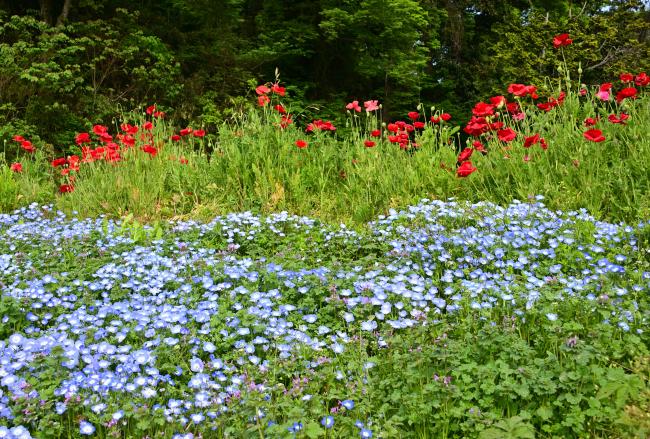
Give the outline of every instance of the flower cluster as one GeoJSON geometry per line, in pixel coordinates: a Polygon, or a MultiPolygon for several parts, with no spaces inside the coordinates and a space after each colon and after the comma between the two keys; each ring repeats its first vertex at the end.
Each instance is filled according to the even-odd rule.
{"type": "MultiPolygon", "coordinates": [[[[165,117],[165,113],[157,110],[155,104],[146,108],[145,113],[151,120],[146,120],[140,125],[133,125],[126,123],[119,124],[119,131],[116,135],[112,135],[107,126],[97,124],[92,127],[91,133],[87,132],[78,133],[75,137],[75,142],[80,151],[80,155],[75,154],[56,158],[50,161],[52,166],[64,180],[59,186],[59,193],[72,192],[81,165],[97,162],[103,162],[115,164],[124,160],[126,151],[138,149],[152,158],[156,157],[165,143],[155,141],[154,128],[156,119],[165,117]]],[[[177,142],[186,137],[203,138],[206,134],[205,130],[196,130],[188,127],[171,136],[171,140],[177,142]]],[[[26,140],[23,136],[17,135],[12,138],[21,145],[22,149],[30,153],[34,153],[36,149],[30,140],[26,140]]],[[[11,165],[10,170],[20,174],[23,170],[23,163],[17,162],[11,165]]],[[[183,164],[187,164],[188,160],[181,156],[178,161],[183,164]]]]}
{"type": "MultiPolygon", "coordinates": [[[[393,211],[371,223],[369,235],[323,225],[312,219],[282,213],[264,217],[242,212],[218,217],[210,222],[178,221],[168,223],[163,238],[136,244],[117,220],[72,218],[37,205],[0,216],[0,278],[3,298],[21,303],[21,316],[4,316],[3,324],[12,329],[0,344],[0,418],[11,425],[23,403],[43,400],[43,406],[62,417],[69,410],[79,414],[79,434],[92,435],[101,424],[107,430],[120,428],[143,413],[188,432],[208,431],[250,399],[257,401],[258,417],[266,417],[278,391],[305,405],[320,389],[308,380],[324,365],[337,369],[337,380],[351,383],[358,380],[346,372],[347,352],[354,352],[360,337],[380,349],[387,349],[386,335],[444,319],[450,322],[470,312],[489,320],[505,312],[522,322],[542,317],[551,324],[561,324],[565,317],[554,308],[563,300],[581,300],[603,310],[595,316],[623,331],[642,331],[648,321],[639,311],[640,293],[650,288],[650,275],[637,260],[638,236],[650,223],[631,226],[597,221],[585,212],[551,212],[538,200],[501,207],[488,203],[475,204],[424,200],[402,212],[393,211]],[[299,358],[307,361],[305,376],[283,385],[269,370],[299,358]],[[364,261],[328,263],[327,253],[356,254],[360,248],[379,249],[364,261]],[[37,379],[52,372],[45,365],[54,364],[61,377],[51,397],[37,379]],[[310,245],[295,253],[277,256],[308,237],[310,245]],[[88,269],[69,264],[69,258],[87,260],[88,269]],[[55,363],[44,363],[44,358],[59,354],[55,363]],[[260,253],[255,244],[271,246],[260,253]]],[[[356,415],[364,395],[347,388],[350,396],[327,406],[314,422],[326,429],[344,428],[338,417],[356,415]]],[[[358,425],[360,437],[371,437],[379,419],[368,419],[358,425]]],[[[283,420],[292,433],[302,430],[305,419],[283,420]]],[[[373,363],[367,363],[362,374],[371,374],[373,363]]],[[[269,426],[281,420],[267,419],[269,426]]]]}

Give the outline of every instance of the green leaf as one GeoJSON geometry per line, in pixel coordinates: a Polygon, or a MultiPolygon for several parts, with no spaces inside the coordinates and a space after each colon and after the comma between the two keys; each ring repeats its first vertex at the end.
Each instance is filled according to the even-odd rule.
{"type": "Polygon", "coordinates": [[[318,423],[314,422],[310,422],[305,426],[304,431],[305,435],[310,438],[317,438],[323,436],[325,432],[318,423]]]}

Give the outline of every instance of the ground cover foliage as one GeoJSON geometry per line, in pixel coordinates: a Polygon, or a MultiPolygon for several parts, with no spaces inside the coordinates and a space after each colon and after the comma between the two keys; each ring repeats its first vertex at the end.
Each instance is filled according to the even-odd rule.
{"type": "Polygon", "coordinates": [[[546,208],[539,197],[502,207],[489,203],[424,200],[408,209],[379,216],[368,228],[357,231],[283,213],[262,217],[247,212],[216,217],[211,222],[175,221],[143,225],[131,219],[117,220],[70,217],[47,206],[33,205],[0,217],[0,261],[2,269],[1,413],[4,436],[17,437],[93,437],[510,437],[646,437],[648,433],[648,291],[650,284],[650,223],[616,224],[598,221],[586,212],[555,212],[546,208]]]}

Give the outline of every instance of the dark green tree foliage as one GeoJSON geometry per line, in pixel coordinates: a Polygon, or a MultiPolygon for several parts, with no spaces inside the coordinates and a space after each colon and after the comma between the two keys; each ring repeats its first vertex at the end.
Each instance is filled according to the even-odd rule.
{"type": "Polygon", "coordinates": [[[154,102],[175,109],[174,117],[184,123],[204,124],[211,130],[228,115],[227,108],[251,98],[253,85],[274,80],[277,68],[282,82],[288,86],[299,121],[316,115],[336,117],[342,115],[343,103],[353,100],[379,99],[384,105],[384,118],[402,117],[420,102],[446,109],[461,123],[475,101],[503,91],[510,82],[523,82],[543,86],[544,77],[555,74],[562,53],[552,48],[552,36],[569,31],[575,43],[563,53],[575,82],[579,64],[583,70],[581,80],[589,84],[612,80],[619,72],[650,70],[649,15],[639,0],[602,0],[585,2],[536,0],[189,0],[0,0],[0,141],[14,134],[37,135],[63,149],[74,131],[86,128],[92,122],[110,123],[121,108],[154,102]]]}
{"type": "Polygon", "coordinates": [[[107,122],[117,114],[119,105],[133,106],[140,103],[161,99],[173,100],[181,92],[176,80],[179,70],[173,54],[158,37],[147,34],[136,26],[137,12],[117,9],[111,18],[79,21],[53,26],[29,14],[0,17],[0,121],[0,137],[9,138],[14,128],[20,132],[38,136],[63,148],[73,137],[75,131],[85,129],[90,121],[107,122]]]}

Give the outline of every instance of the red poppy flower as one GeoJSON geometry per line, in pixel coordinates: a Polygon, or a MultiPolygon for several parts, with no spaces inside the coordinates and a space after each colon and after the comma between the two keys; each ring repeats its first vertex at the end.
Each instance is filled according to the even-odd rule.
{"type": "Polygon", "coordinates": [[[417,121],[413,123],[413,127],[416,129],[423,129],[425,127],[425,123],[420,121],[417,121]]]}
{"type": "Polygon", "coordinates": [[[271,88],[271,91],[275,94],[279,95],[280,96],[285,96],[286,90],[286,88],[284,87],[279,86],[279,84],[275,83],[274,83],[271,88]]]}
{"type": "Polygon", "coordinates": [[[584,120],[584,125],[588,127],[590,126],[594,126],[598,122],[598,118],[593,118],[589,117],[584,120]]]}
{"type": "Polygon", "coordinates": [[[262,96],[258,96],[258,106],[263,107],[267,105],[270,102],[270,98],[266,95],[260,95],[262,96]]]}
{"type": "Polygon", "coordinates": [[[399,129],[398,125],[393,123],[389,123],[387,126],[387,130],[390,132],[397,133],[399,129]]]}
{"type": "Polygon", "coordinates": [[[540,135],[539,134],[535,134],[535,135],[528,137],[525,138],[525,141],[523,146],[526,148],[530,148],[533,145],[538,143],[540,139],[540,135]]]}
{"type": "Polygon", "coordinates": [[[106,132],[99,134],[100,140],[101,141],[107,143],[107,142],[111,142],[113,139],[113,137],[109,134],[106,132]]]}
{"type": "Polygon", "coordinates": [[[74,170],[78,170],[79,169],[80,157],[76,155],[71,155],[73,156],[69,156],[67,160],[69,168],[74,170]]]}
{"type": "Polygon", "coordinates": [[[127,135],[118,134],[117,137],[118,139],[122,144],[123,145],[127,147],[133,147],[135,144],[135,139],[132,135],[126,134],[127,135]]]}
{"type": "Polygon", "coordinates": [[[541,103],[537,104],[537,107],[542,110],[546,112],[548,112],[552,110],[557,104],[556,104],[553,102],[548,102],[546,103],[541,103]]]}
{"type": "Polygon", "coordinates": [[[100,135],[107,132],[108,130],[109,129],[105,126],[99,125],[94,125],[93,127],[93,131],[96,135],[100,135]]]}
{"type": "Polygon", "coordinates": [[[513,129],[509,128],[505,128],[497,131],[497,135],[500,141],[505,142],[510,142],[516,138],[517,134],[513,129]]]}
{"type": "Polygon", "coordinates": [[[314,131],[314,129],[318,129],[322,131],[336,131],[336,127],[333,125],[331,121],[323,121],[320,119],[318,119],[309,124],[308,125],[305,131],[309,133],[314,131]]]}
{"type": "Polygon", "coordinates": [[[299,140],[296,141],[295,144],[298,148],[303,149],[307,147],[309,143],[304,140],[299,139],[299,140]]]}
{"type": "Polygon", "coordinates": [[[441,121],[441,117],[435,116],[431,116],[430,121],[435,124],[439,123],[441,121]]]}
{"type": "Polygon", "coordinates": [[[182,136],[186,136],[192,133],[193,131],[194,130],[190,127],[188,127],[184,129],[181,129],[179,133],[181,137],[182,136]]]}
{"type": "Polygon", "coordinates": [[[472,145],[475,150],[485,154],[487,153],[487,151],[484,146],[480,141],[473,141],[472,145]]]}
{"type": "Polygon", "coordinates": [[[481,135],[488,131],[489,131],[489,126],[486,122],[485,118],[479,118],[474,116],[463,129],[466,133],[472,136],[476,137],[481,135]]]}
{"type": "Polygon", "coordinates": [[[554,48],[564,47],[569,45],[572,44],[573,40],[569,38],[569,34],[565,33],[566,34],[561,34],[553,38],[553,44],[554,48]]]}
{"type": "Polygon", "coordinates": [[[156,113],[156,106],[155,104],[146,108],[146,110],[145,110],[147,115],[152,115],[155,111],[156,113]]]}
{"type": "Polygon", "coordinates": [[[588,92],[589,91],[585,88],[581,88],[579,91],[580,96],[586,96],[588,92]]]}
{"type": "Polygon", "coordinates": [[[619,77],[620,80],[625,83],[632,82],[634,79],[634,75],[633,75],[629,73],[622,73],[619,77]]]}
{"type": "Polygon", "coordinates": [[[286,128],[293,123],[293,121],[291,115],[282,115],[280,124],[279,125],[281,129],[285,129],[286,128]]]}
{"type": "Polygon", "coordinates": [[[125,123],[120,126],[121,130],[128,134],[132,134],[131,135],[135,134],[139,131],[139,127],[125,123]]]}
{"type": "Polygon", "coordinates": [[[149,131],[153,129],[153,123],[148,121],[143,124],[143,129],[149,131]]]}
{"type": "Polygon", "coordinates": [[[69,184],[62,184],[61,186],[60,184],[59,191],[61,193],[66,193],[73,192],[74,188],[74,186],[69,184]]]}
{"type": "Polygon", "coordinates": [[[66,164],[67,164],[67,159],[64,157],[60,158],[58,158],[52,161],[51,164],[54,167],[62,166],[66,164]]]}
{"type": "Polygon", "coordinates": [[[511,102],[506,104],[506,109],[509,114],[515,114],[520,112],[522,110],[521,109],[518,102],[511,102]]]}
{"type": "Polygon", "coordinates": [[[537,99],[536,87],[531,85],[517,84],[512,84],[508,87],[507,91],[515,96],[524,97],[530,95],[533,99],[537,99]]]}
{"type": "Polygon", "coordinates": [[[612,83],[604,83],[600,85],[599,90],[596,94],[597,97],[602,100],[609,100],[610,95],[609,91],[610,91],[612,87],[612,83]]]}
{"type": "Polygon", "coordinates": [[[622,113],[619,118],[616,114],[613,114],[609,115],[608,119],[611,123],[616,124],[625,124],[626,119],[629,119],[629,115],[624,113],[622,113]]]}
{"type": "Polygon", "coordinates": [[[494,114],[494,106],[483,102],[480,102],[476,104],[472,110],[472,112],[475,116],[480,117],[484,117],[489,116],[494,114]]]}
{"type": "Polygon", "coordinates": [[[32,153],[35,151],[35,148],[31,142],[27,140],[25,140],[21,142],[21,147],[26,151],[32,153]]]}
{"type": "Polygon", "coordinates": [[[180,157],[179,160],[180,163],[183,164],[188,164],[188,159],[187,159],[184,157],[180,157]]]}
{"type": "Polygon", "coordinates": [[[374,130],[372,131],[371,132],[371,136],[374,137],[380,137],[381,135],[381,130],[374,130]]]}
{"type": "Polygon", "coordinates": [[[21,173],[23,169],[23,167],[21,163],[18,162],[11,164],[10,169],[11,171],[17,173],[21,173]]]}
{"type": "Polygon", "coordinates": [[[377,144],[373,141],[369,140],[365,140],[364,143],[365,147],[370,148],[375,146],[377,144]]]}
{"type": "Polygon", "coordinates": [[[546,142],[544,138],[540,138],[540,142],[539,140],[540,145],[543,150],[547,150],[548,148],[548,144],[546,142]]]}
{"type": "Polygon", "coordinates": [[[466,177],[468,176],[477,170],[477,168],[473,166],[471,161],[465,161],[458,167],[456,172],[458,177],[466,177]]]}
{"type": "Polygon", "coordinates": [[[587,131],[583,134],[586,139],[590,141],[598,143],[603,141],[607,139],[602,135],[602,131],[597,129],[592,129],[587,131]]]}
{"type": "Polygon", "coordinates": [[[502,129],[504,125],[504,123],[500,121],[499,121],[497,122],[496,122],[488,124],[488,130],[493,131],[502,129]]]}
{"type": "Polygon", "coordinates": [[[442,113],[440,116],[441,119],[446,122],[450,120],[453,117],[448,113],[442,113]]]}
{"type": "Polygon", "coordinates": [[[631,98],[632,99],[636,98],[637,93],[637,89],[633,87],[628,87],[619,91],[616,95],[616,101],[619,103],[623,100],[627,98],[631,98]]]}
{"type": "Polygon", "coordinates": [[[394,143],[396,143],[400,141],[400,137],[398,136],[393,135],[389,135],[388,138],[389,142],[394,143]]]}
{"type": "Polygon", "coordinates": [[[417,120],[419,117],[419,113],[414,111],[408,113],[408,117],[413,121],[417,120]]]}
{"type": "Polygon", "coordinates": [[[193,132],[193,136],[196,137],[200,138],[204,137],[206,133],[205,130],[196,130],[193,132]]]}
{"type": "Polygon", "coordinates": [[[19,135],[16,135],[12,138],[14,141],[21,142],[25,141],[25,139],[24,137],[19,135]]]}
{"type": "Polygon", "coordinates": [[[349,102],[346,106],[346,109],[357,112],[361,112],[361,107],[359,106],[359,102],[355,100],[350,103],[349,102]]]}
{"type": "Polygon", "coordinates": [[[82,133],[78,133],[75,138],[76,145],[80,145],[91,142],[91,139],[89,133],[84,132],[82,133]]]}
{"type": "Polygon", "coordinates": [[[281,114],[286,114],[286,110],[282,105],[278,104],[274,106],[274,109],[280,113],[281,114]]]}
{"type": "Polygon", "coordinates": [[[271,90],[268,86],[264,85],[261,85],[256,88],[256,93],[261,96],[262,95],[268,94],[271,90]]]}
{"type": "Polygon", "coordinates": [[[364,105],[366,112],[372,112],[378,110],[379,108],[378,100],[370,100],[364,102],[364,105]]]}
{"type": "Polygon", "coordinates": [[[179,136],[181,135],[175,134],[171,136],[171,140],[174,142],[176,142],[180,141],[181,137],[179,136]]]}
{"type": "Polygon", "coordinates": [[[492,105],[496,108],[501,108],[505,105],[507,104],[507,99],[503,96],[499,95],[499,96],[490,97],[489,100],[492,105]]]}
{"type": "Polygon", "coordinates": [[[150,145],[147,144],[142,147],[142,151],[148,154],[152,157],[154,157],[157,155],[158,151],[156,148],[150,145]]]}
{"type": "Polygon", "coordinates": [[[107,150],[106,153],[106,160],[110,162],[117,162],[122,160],[122,158],[119,152],[117,151],[111,150],[107,150]]]}
{"type": "Polygon", "coordinates": [[[650,76],[649,76],[644,72],[640,72],[635,78],[635,84],[638,86],[646,86],[650,84],[650,76]]]}
{"type": "Polygon", "coordinates": [[[471,156],[474,150],[473,148],[469,147],[463,149],[459,155],[458,154],[457,161],[458,163],[462,163],[468,160],[471,156]]]}

